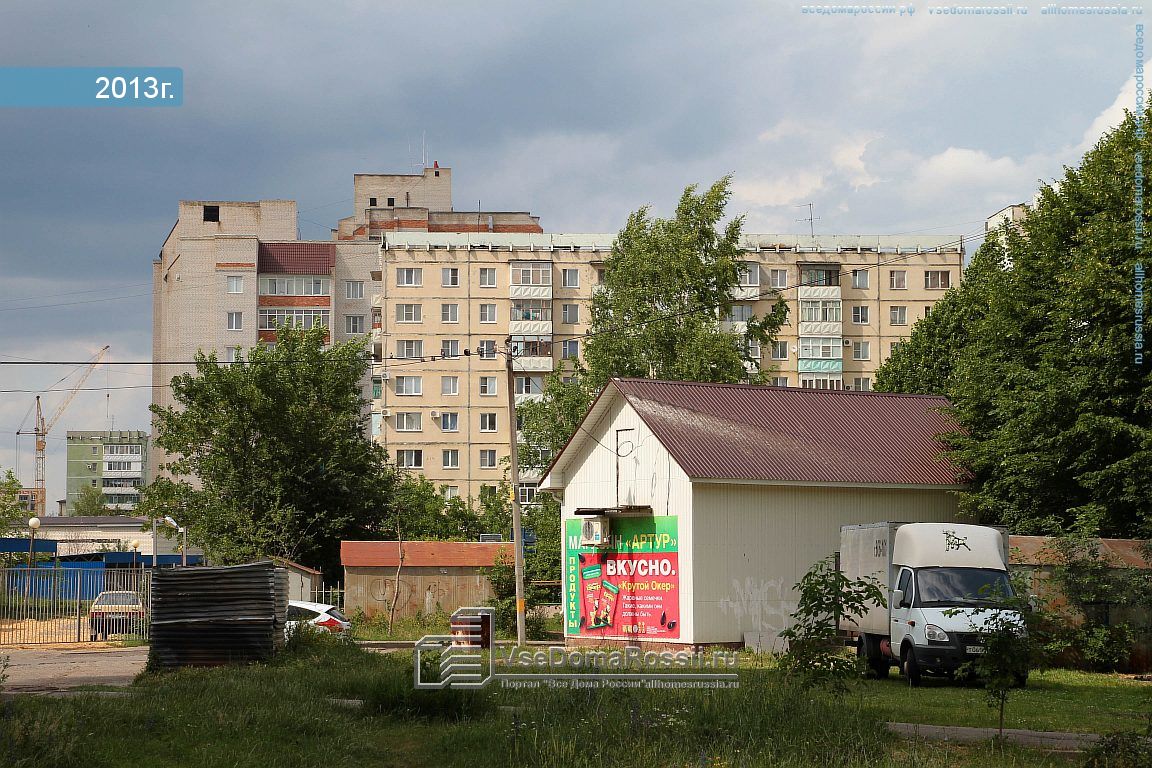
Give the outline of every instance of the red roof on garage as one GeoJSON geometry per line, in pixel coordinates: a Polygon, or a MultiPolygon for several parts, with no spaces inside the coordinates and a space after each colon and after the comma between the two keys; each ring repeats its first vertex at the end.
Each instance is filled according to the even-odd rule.
{"type": "Polygon", "coordinates": [[[700,480],[862,485],[959,486],[961,473],[941,455],[946,448],[938,436],[960,430],[955,421],[942,411],[951,405],[945,397],[641,379],[614,379],[602,392],[574,436],[545,474],[561,469],[579,452],[576,442],[585,443],[616,397],[622,396],[690,478],[700,480]]]}
{"type": "MultiPolygon", "coordinates": [[[[403,543],[404,566],[411,567],[493,566],[498,555],[503,554],[511,559],[513,552],[512,543],[447,542],[443,541],[407,541],[403,543]]],[[[399,543],[394,541],[342,541],[341,546],[341,561],[344,566],[381,567],[396,567],[399,562],[399,543]]]]}
{"type": "Polygon", "coordinates": [[[335,264],[335,243],[301,242],[273,243],[260,242],[258,248],[258,272],[305,275],[329,275],[335,264]]]}

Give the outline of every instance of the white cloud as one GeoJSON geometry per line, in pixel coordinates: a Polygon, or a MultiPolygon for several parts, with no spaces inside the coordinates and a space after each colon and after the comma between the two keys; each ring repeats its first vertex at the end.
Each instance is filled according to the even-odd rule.
{"type": "Polygon", "coordinates": [[[734,201],[754,207],[773,207],[807,202],[809,198],[824,188],[824,177],[816,171],[804,170],[797,170],[766,177],[733,180],[732,188],[734,201]]]}
{"type": "Polygon", "coordinates": [[[1081,141],[1074,150],[1077,155],[1082,155],[1093,147],[1104,134],[1117,127],[1124,119],[1126,110],[1134,109],[1136,98],[1136,83],[1134,74],[1123,84],[1115,101],[1102,112],[1092,123],[1085,132],[1081,141]]]}

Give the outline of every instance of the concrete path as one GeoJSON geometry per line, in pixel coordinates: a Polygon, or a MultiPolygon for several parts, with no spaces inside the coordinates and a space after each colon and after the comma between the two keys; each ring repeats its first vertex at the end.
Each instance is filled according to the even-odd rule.
{"type": "Polygon", "coordinates": [[[51,647],[26,646],[14,648],[0,648],[0,657],[9,656],[8,678],[3,687],[6,693],[41,693],[88,685],[127,686],[145,666],[148,652],[147,646],[128,648],[79,646],[51,647]]]}
{"type": "MultiPolygon", "coordinates": [[[[976,742],[989,740],[998,735],[998,729],[955,726],[929,725],[891,722],[886,725],[892,732],[905,737],[939,741],[976,742]]],[[[1090,746],[1100,738],[1097,734],[1057,732],[1045,732],[1005,728],[1004,733],[1005,740],[1025,747],[1069,751],[1078,751],[1090,746]]]]}

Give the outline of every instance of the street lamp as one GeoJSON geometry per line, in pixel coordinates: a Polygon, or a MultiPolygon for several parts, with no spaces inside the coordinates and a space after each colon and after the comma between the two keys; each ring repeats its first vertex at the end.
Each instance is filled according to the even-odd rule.
{"type": "Polygon", "coordinates": [[[32,564],[36,531],[40,528],[41,522],[39,518],[34,516],[29,519],[27,523],[30,533],[30,539],[28,559],[28,568],[32,569],[32,564]]]}
{"type": "Polygon", "coordinates": [[[134,539],[129,543],[133,551],[133,559],[132,563],[133,569],[135,569],[137,560],[137,556],[139,551],[140,545],[140,540],[134,539]]]}
{"type": "Polygon", "coordinates": [[[181,554],[181,566],[187,567],[187,528],[181,526],[170,516],[165,516],[163,519],[165,523],[171,527],[176,529],[178,534],[182,535],[181,554]]]}

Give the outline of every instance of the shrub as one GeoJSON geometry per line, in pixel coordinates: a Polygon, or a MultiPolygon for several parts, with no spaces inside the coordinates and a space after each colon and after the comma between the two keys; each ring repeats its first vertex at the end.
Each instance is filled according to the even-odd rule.
{"type": "Polygon", "coordinates": [[[1145,768],[1152,764],[1152,740],[1145,736],[1130,732],[1120,732],[1105,735],[1094,745],[1085,752],[1084,768],[1145,768]]]}

